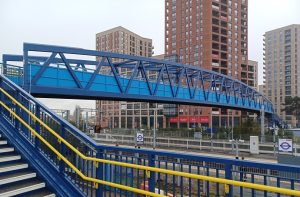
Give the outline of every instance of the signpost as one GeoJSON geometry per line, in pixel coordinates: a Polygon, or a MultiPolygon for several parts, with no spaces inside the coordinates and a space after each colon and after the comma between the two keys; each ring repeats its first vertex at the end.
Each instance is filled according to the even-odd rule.
{"type": "Polygon", "coordinates": [[[279,139],[278,142],[278,148],[279,152],[293,152],[293,144],[292,139],[279,139]]]}
{"type": "Polygon", "coordinates": [[[137,145],[140,145],[144,143],[144,137],[143,133],[136,133],[136,141],[137,145]]]}

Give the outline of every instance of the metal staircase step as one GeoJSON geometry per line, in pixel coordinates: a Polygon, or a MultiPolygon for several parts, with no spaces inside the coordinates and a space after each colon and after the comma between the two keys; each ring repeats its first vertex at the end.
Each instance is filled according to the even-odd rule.
{"type": "MultiPolygon", "coordinates": [[[[36,177],[36,173],[31,171],[30,171],[26,170],[28,171],[24,171],[12,173],[8,174],[0,175],[0,185],[9,184],[7,183],[12,183],[29,179],[36,177]]],[[[18,183],[14,183],[16,184],[18,183]]]]}
{"type": "Polygon", "coordinates": [[[31,192],[28,194],[23,194],[22,197],[56,197],[56,194],[52,192],[45,188],[41,189],[31,192]]]}
{"type": "Polygon", "coordinates": [[[28,168],[28,164],[26,163],[11,163],[13,164],[8,164],[0,166],[0,174],[2,173],[14,171],[19,170],[26,169],[28,168]]]}
{"type": "Polygon", "coordinates": [[[7,141],[5,140],[1,140],[0,143],[0,145],[6,145],[7,143],[7,141]]]}
{"type": "Polygon", "coordinates": [[[3,162],[14,161],[22,159],[21,158],[21,156],[19,155],[0,155],[0,164],[3,162]]]}
{"type": "Polygon", "coordinates": [[[6,147],[4,148],[0,148],[0,153],[2,153],[13,152],[14,150],[14,148],[10,147],[6,147]]]}
{"type": "Polygon", "coordinates": [[[35,178],[34,179],[26,180],[16,184],[12,184],[6,185],[0,188],[0,197],[6,197],[11,196],[18,195],[22,194],[22,196],[27,192],[29,192],[37,190],[45,187],[45,183],[35,178]]]}

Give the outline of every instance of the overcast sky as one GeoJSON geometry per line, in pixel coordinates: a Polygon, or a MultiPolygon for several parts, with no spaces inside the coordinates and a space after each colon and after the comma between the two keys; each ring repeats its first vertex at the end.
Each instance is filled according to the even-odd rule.
{"type": "MultiPolygon", "coordinates": [[[[164,0],[47,0],[0,0],[0,55],[4,54],[22,54],[22,42],[28,42],[69,46],[91,49],[95,49],[95,34],[116,26],[122,26],[144,37],[153,39],[154,49],[155,54],[160,54],[164,52],[164,0]]],[[[249,59],[255,60],[259,62],[259,73],[262,73],[263,52],[262,48],[263,44],[263,34],[267,31],[287,25],[300,23],[300,16],[299,12],[300,4],[300,0],[248,0],[249,4],[249,59]]],[[[46,99],[41,99],[51,108],[62,108],[73,109],[76,104],[86,107],[95,107],[95,102],[87,101],[66,100],[58,102],[46,99]]],[[[262,84],[262,74],[259,77],[259,84],[262,84]]]]}

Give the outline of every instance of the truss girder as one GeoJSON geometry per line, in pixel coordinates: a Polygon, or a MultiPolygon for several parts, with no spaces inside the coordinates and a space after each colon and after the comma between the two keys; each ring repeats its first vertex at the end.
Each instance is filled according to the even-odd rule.
{"type": "MultiPolygon", "coordinates": [[[[71,91],[75,89],[85,91],[88,97],[89,91],[93,92],[98,91],[104,93],[107,91],[111,93],[116,94],[118,99],[134,98],[135,95],[137,100],[159,101],[175,103],[183,101],[184,103],[199,104],[231,108],[242,108],[257,111],[262,110],[262,105],[267,113],[273,113],[273,108],[272,104],[268,99],[251,87],[239,81],[218,73],[194,66],[186,65],[173,62],[141,57],[105,52],[73,48],[24,43],[24,87],[31,90],[38,89],[40,92],[43,86],[51,86],[55,92],[55,88],[63,88],[63,86],[56,87],[44,78],[49,77],[50,69],[54,72],[55,65],[60,64],[60,72],[64,72],[66,76],[62,79],[57,79],[56,84],[61,84],[61,80],[71,80],[70,84],[67,88],[71,91]],[[69,54],[76,55],[94,56],[95,61],[80,59],[68,58],[69,54]],[[30,56],[30,52],[48,52],[49,56],[30,56]]],[[[7,55],[6,60],[10,60],[7,55]]]]}

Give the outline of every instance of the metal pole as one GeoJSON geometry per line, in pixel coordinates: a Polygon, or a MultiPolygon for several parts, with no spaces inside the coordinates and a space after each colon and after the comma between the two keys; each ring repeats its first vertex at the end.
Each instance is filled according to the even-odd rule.
{"type": "Polygon", "coordinates": [[[264,122],[264,105],[262,105],[261,114],[260,113],[261,117],[261,143],[264,143],[265,141],[265,137],[264,122]]]}
{"type": "Polygon", "coordinates": [[[213,130],[212,121],[212,112],[211,110],[210,117],[210,122],[211,128],[210,132],[211,136],[210,135],[211,141],[211,151],[213,148],[213,140],[212,142],[213,135],[212,128],[213,130]]]}
{"type": "Polygon", "coordinates": [[[239,144],[238,140],[235,140],[236,148],[236,159],[240,158],[239,157],[238,142],[239,144]]]}
{"type": "Polygon", "coordinates": [[[231,128],[231,138],[233,141],[233,131],[234,123],[234,119],[233,110],[232,113],[232,121],[231,125],[232,123],[231,128]]]}
{"type": "Polygon", "coordinates": [[[153,149],[157,148],[156,147],[156,126],[157,112],[157,105],[156,103],[156,108],[154,110],[154,121],[153,136],[153,149]]]}
{"type": "Polygon", "coordinates": [[[85,132],[88,132],[87,128],[88,130],[88,111],[86,111],[86,115],[85,126],[85,132]]]}

